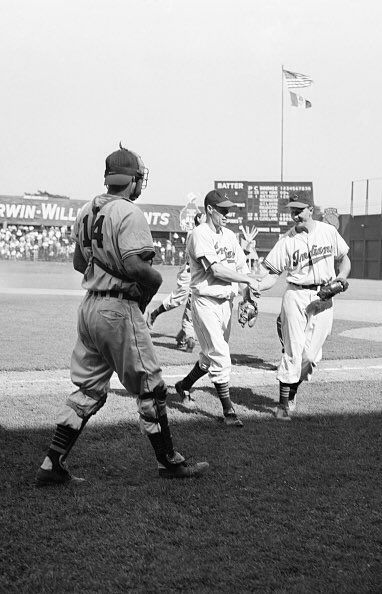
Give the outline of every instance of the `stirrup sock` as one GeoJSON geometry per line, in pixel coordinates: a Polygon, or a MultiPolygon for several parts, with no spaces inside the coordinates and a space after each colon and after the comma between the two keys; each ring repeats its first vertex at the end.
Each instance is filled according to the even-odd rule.
{"type": "Polygon", "coordinates": [[[290,384],[289,399],[289,400],[293,400],[295,397],[299,386],[301,382],[295,382],[297,383],[290,384]]]}
{"type": "Polygon", "coordinates": [[[204,376],[207,372],[207,370],[201,369],[198,362],[197,362],[192,369],[188,375],[182,380],[181,385],[183,389],[184,390],[189,391],[190,389],[197,380],[204,376]]]}
{"type": "Polygon", "coordinates": [[[285,384],[287,383],[280,382],[279,387],[279,401],[280,405],[284,407],[288,407],[289,406],[290,384],[285,384]]]}
{"type": "Polygon", "coordinates": [[[214,383],[218,396],[222,404],[224,414],[230,411],[233,411],[233,406],[230,397],[229,386],[228,382],[223,382],[225,383],[214,383]]]}

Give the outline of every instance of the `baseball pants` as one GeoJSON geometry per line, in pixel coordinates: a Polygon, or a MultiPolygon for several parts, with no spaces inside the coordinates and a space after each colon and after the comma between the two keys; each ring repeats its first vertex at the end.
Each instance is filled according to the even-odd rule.
{"type": "Polygon", "coordinates": [[[229,381],[231,369],[231,361],[229,347],[229,340],[231,328],[231,321],[233,301],[229,299],[219,299],[206,296],[192,295],[192,318],[194,327],[200,346],[201,350],[199,354],[199,365],[203,368],[208,368],[209,377],[213,383],[224,383],[229,381]]]}
{"type": "Polygon", "coordinates": [[[327,302],[320,301],[317,297],[317,291],[312,289],[302,289],[289,286],[283,296],[281,312],[281,320],[282,336],[284,344],[284,350],[277,374],[277,379],[284,383],[294,383],[305,380],[309,380],[314,368],[322,357],[322,348],[325,341],[331,332],[333,320],[333,308],[332,299],[327,302]]]}
{"type": "MultiPolygon", "coordinates": [[[[95,295],[87,294],[80,305],[78,313],[78,338],[72,354],[71,363],[71,380],[79,389],[70,396],[59,415],[58,424],[71,425],[75,430],[80,427],[82,420],[97,410],[98,402],[105,398],[110,387],[110,378],[115,370],[121,383],[129,394],[136,395],[142,433],[149,434],[160,432],[158,421],[158,403],[151,395],[156,387],[163,383],[161,372],[145,320],[136,302],[118,298],[99,297],[95,295]]],[[[163,414],[163,404],[160,413],[163,414]]]]}
{"type": "Polygon", "coordinates": [[[191,275],[190,276],[189,264],[184,264],[180,269],[177,276],[177,284],[176,289],[166,296],[162,303],[165,310],[168,311],[177,307],[183,304],[187,299],[189,292],[189,287],[191,275]]]}

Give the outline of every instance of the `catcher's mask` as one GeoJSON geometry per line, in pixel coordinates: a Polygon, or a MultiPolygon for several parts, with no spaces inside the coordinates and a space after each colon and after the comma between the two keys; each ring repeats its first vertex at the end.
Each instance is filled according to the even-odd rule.
{"type": "Polygon", "coordinates": [[[134,183],[134,187],[130,197],[132,200],[138,198],[142,191],[147,185],[149,169],[145,167],[141,157],[136,153],[125,148],[119,143],[120,149],[109,155],[106,159],[105,178],[105,186],[121,186],[128,185],[132,180],[134,183]]]}

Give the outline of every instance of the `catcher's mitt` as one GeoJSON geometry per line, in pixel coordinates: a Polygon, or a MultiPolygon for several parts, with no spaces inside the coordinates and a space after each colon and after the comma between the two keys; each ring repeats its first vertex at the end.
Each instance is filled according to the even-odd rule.
{"type": "Polygon", "coordinates": [[[238,303],[238,320],[239,324],[244,328],[247,322],[251,329],[253,327],[257,319],[258,313],[258,308],[256,302],[246,299],[238,303]]]}
{"type": "Polygon", "coordinates": [[[336,279],[322,286],[320,290],[317,294],[320,299],[325,301],[330,299],[339,293],[347,290],[349,283],[344,279],[340,278],[336,278],[336,279]]]}

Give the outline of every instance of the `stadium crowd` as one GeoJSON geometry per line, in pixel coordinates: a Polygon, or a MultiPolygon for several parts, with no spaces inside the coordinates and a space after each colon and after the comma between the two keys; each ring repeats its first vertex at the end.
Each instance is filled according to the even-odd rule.
{"type": "Polygon", "coordinates": [[[156,251],[156,261],[159,263],[171,265],[181,265],[184,263],[185,253],[185,238],[182,234],[181,238],[176,232],[173,236],[173,242],[169,239],[162,240],[154,238],[153,244],[156,251]]]}
{"type": "Polygon", "coordinates": [[[0,230],[0,259],[7,260],[43,260],[66,261],[71,260],[74,252],[74,242],[70,237],[71,227],[42,227],[36,228],[32,226],[14,225],[10,225],[0,230]]]}
{"type": "MultiPolygon", "coordinates": [[[[52,261],[72,261],[75,245],[71,237],[71,226],[62,226],[38,227],[22,225],[10,225],[0,229],[0,260],[24,260],[35,261],[39,260],[52,261]]],[[[185,257],[185,236],[174,233],[172,239],[154,238],[154,246],[156,251],[155,264],[183,265],[185,257]]]]}

